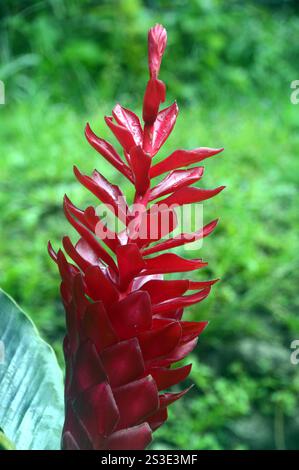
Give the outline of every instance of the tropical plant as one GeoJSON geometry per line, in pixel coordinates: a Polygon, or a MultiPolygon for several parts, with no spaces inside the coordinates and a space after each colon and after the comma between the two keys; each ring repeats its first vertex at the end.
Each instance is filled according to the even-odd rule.
{"type": "Polygon", "coordinates": [[[135,186],[134,204],[130,208],[120,188],[112,184],[95,169],[91,177],[82,174],[76,166],[73,171],[79,182],[95,195],[124,224],[124,229],[118,232],[111,230],[92,205],[81,211],[65,195],[64,208],[66,218],[81,236],[75,246],[67,235],[63,239],[63,247],[71,262],[60,249],[57,253],[49,243],[49,253],[58,266],[62,280],[61,295],[66,314],[67,332],[64,343],[66,369],[65,392],[65,420],[62,437],[62,449],[144,449],[151,441],[152,433],[165,422],[169,405],[183,396],[188,391],[158,393],[180,382],[189,375],[191,364],[176,368],[170,366],[181,360],[195,347],[198,337],[208,322],[182,321],[184,307],[203,301],[208,295],[215,280],[200,281],[164,279],[164,275],[197,270],[207,265],[202,259],[185,259],[167,250],[201,239],[212,233],[217,223],[216,219],[192,234],[183,233],[160,241],[174,230],[177,224],[176,208],[193,203],[199,203],[218,194],[224,186],[211,190],[192,187],[203,176],[203,166],[182,169],[220,152],[222,149],[200,148],[193,150],[177,150],[158,164],[152,165],[153,159],[173,129],[179,111],[176,102],[159,112],[160,104],[165,101],[166,86],[158,77],[161,61],[167,42],[166,30],[159,24],[149,30],[148,43],[149,80],[147,84],[143,102],[143,128],[136,114],[118,104],[114,107],[111,117],[105,117],[106,122],[123,149],[125,161],[111,144],[95,135],[87,123],[85,134],[88,141],[112,166],[135,186]],[[166,173],[164,179],[151,187],[151,180],[166,173]],[[188,290],[196,293],[184,295],[188,290]]]}

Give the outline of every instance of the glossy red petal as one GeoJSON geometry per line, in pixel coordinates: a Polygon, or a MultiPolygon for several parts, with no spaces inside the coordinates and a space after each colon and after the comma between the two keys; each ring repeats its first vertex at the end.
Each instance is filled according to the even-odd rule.
{"type": "Polygon", "coordinates": [[[57,253],[57,263],[59,270],[61,278],[69,289],[72,289],[73,281],[74,277],[79,273],[79,269],[73,265],[67,262],[66,258],[63,252],[59,249],[57,253]]]}
{"type": "Polygon", "coordinates": [[[179,324],[181,324],[182,330],[182,336],[181,341],[184,342],[188,342],[192,340],[201,334],[208,324],[208,321],[194,322],[183,321],[179,324]]]}
{"type": "Polygon", "coordinates": [[[47,244],[48,252],[49,254],[52,259],[56,264],[57,262],[57,254],[53,248],[53,247],[50,241],[48,241],[48,246],[47,244]]]}
{"type": "Polygon", "coordinates": [[[66,320],[66,326],[68,341],[69,352],[73,354],[77,349],[79,344],[79,320],[75,308],[71,304],[65,306],[66,320]]]}
{"type": "Polygon", "coordinates": [[[95,209],[90,205],[84,212],[85,220],[88,225],[95,235],[103,241],[111,250],[115,252],[116,248],[120,243],[117,233],[114,232],[109,229],[106,224],[103,223],[101,219],[97,215],[95,209]]]}
{"type": "Polygon", "coordinates": [[[123,161],[112,145],[103,139],[102,139],[95,135],[87,123],[85,130],[85,134],[86,138],[92,147],[96,150],[110,163],[119,171],[131,181],[132,181],[132,174],[130,169],[123,161]]]}
{"type": "Polygon", "coordinates": [[[157,358],[147,362],[147,368],[154,367],[167,367],[183,359],[191,352],[192,352],[196,345],[198,341],[198,337],[186,343],[179,343],[177,347],[168,355],[164,358],[157,358]]]}
{"type": "Polygon", "coordinates": [[[223,148],[216,149],[203,147],[198,149],[190,150],[177,150],[173,152],[170,156],[153,166],[150,171],[150,177],[153,178],[162,174],[168,171],[187,166],[194,163],[197,163],[205,159],[218,154],[224,150],[223,148]]]}
{"type": "Polygon", "coordinates": [[[146,266],[145,270],[146,274],[172,273],[179,272],[184,272],[199,269],[207,265],[208,264],[200,259],[193,259],[191,260],[183,258],[175,254],[169,253],[171,254],[163,254],[153,258],[146,259],[146,266]]]}
{"type": "Polygon", "coordinates": [[[94,170],[92,178],[81,173],[75,165],[74,169],[74,173],[80,183],[84,185],[88,189],[105,204],[113,214],[125,223],[126,221],[128,210],[126,202],[124,196],[118,187],[118,186],[112,184],[98,172],[94,170]]]}
{"type": "Polygon", "coordinates": [[[78,220],[81,224],[86,225],[86,221],[84,215],[84,211],[75,206],[67,196],[68,195],[64,195],[64,203],[66,206],[69,212],[74,218],[78,219],[78,220]]]}
{"type": "Polygon", "coordinates": [[[152,316],[151,303],[149,295],[147,292],[137,291],[127,295],[124,299],[117,302],[109,309],[109,317],[114,329],[117,333],[120,339],[126,339],[134,337],[140,333],[149,329],[150,329],[152,322],[152,316]]]}
{"type": "Polygon", "coordinates": [[[85,277],[87,288],[87,293],[93,300],[98,301],[102,301],[106,307],[118,300],[118,292],[116,288],[108,277],[104,275],[101,269],[97,266],[93,266],[86,270],[85,277]]]}
{"type": "Polygon", "coordinates": [[[106,443],[106,449],[113,450],[142,450],[146,448],[150,443],[152,439],[151,429],[148,423],[144,423],[137,426],[132,427],[120,430],[116,432],[109,436],[106,443]]]}
{"type": "Polygon", "coordinates": [[[157,387],[155,382],[151,376],[148,376],[133,382],[131,382],[116,389],[113,392],[116,403],[120,413],[120,420],[118,424],[118,428],[127,428],[138,424],[143,421],[157,410],[159,406],[159,400],[157,387]]]}
{"type": "Polygon", "coordinates": [[[157,153],[163,144],[170,134],[175,124],[178,113],[178,107],[175,101],[175,103],[159,112],[156,119],[152,125],[146,127],[144,131],[147,135],[144,139],[144,151],[148,153],[153,156],[157,153]]]}
{"type": "Polygon", "coordinates": [[[189,286],[189,280],[150,280],[144,284],[141,288],[149,293],[151,299],[152,305],[184,294],[187,290],[189,286]]]}
{"type": "Polygon", "coordinates": [[[76,250],[83,259],[91,265],[105,266],[104,264],[99,258],[97,254],[92,247],[88,244],[84,238],[80,238],[76,244],[75,249],[76,247],[76,250]]]}
{"type": "Polygon", "coordinates": [[[208,287],[204,289],[195,294],[185,296],[175,297],[164,301],[157,304],[153,306],[153,314],[159,314],[170,311],[180,308],[184,308],[193,304],[198,303],[205,299],[210,293],[211,287],[208,287]]]}
{"type": "Polygon", "coordinates": [[[180,321],[182,319],[184,312],[184,308],[179,308],[181,309],[171,309],[167,310],[164,312],[156,313],[158,314],[153,313],[153,320],[158,319],[163,319],[180,321]]]}
{"type": "Polygon", "coordinates": [[[117,215],[117,211],[122,211],[126,214],[128,211],[128,209],[124,195],[120,189],[119,186],[111,184],[103,175],[96,170],[94,170],[92,174],[92,179],[97,185],[100,189],[97,191],[101,191],[103,195],[103,199],[107,199],[102,201],[111,205],[115,205],[115,209],[117,209],[116,213],[117,215]]]}
{"type": "Polygon", "coordinates": [[[74,411],[72,404],[72,400],[67,399],[66,403],[66,407],[68,411],[66,417],[63,429],[62,445],[64,450],[76,450],[72,447],[74,446],[74,442],[80,446],[80,450],[92,450],[92,443],[86,429],[80,421],[74,411]]]}
{"type": "Polygon", "coordinates": [[[131,148],[130,153],[130,160],[131,166],[134,176],[134,182],[136,191],[138,195],[142,195],[148,190],[150,183],[149,175],[149,171],[151,163],[151,157],[143,151],[141,146],[136,146],[131,148]]]}
{"type": "Polygon", "coordinates": [[[68,200],[65,196],[64,203],[64,209],[66,217],[70,223],[76,230],[85,240],[90,246],[98,257],[110,266],[112,269],[117,270],[115,263],[111,257],[97,241],[94,237],[92,233],[83,225],[75,219],[73,217],[70,212],[68,205],[68,200]]]}
{"type": "Polygon", "coordinates": [[[122,245],[118,246],[116,251],[118,267],[119,271],[119,282],[121,288],[125,289],[135,276],[139,274],[141,270],[145,268],[145,263],[136,244],[130,243],[126,245],[122,245]]]}
{"type": "Polygon", "coordinates": [[[73,396],[89,388],[106,380],[106,376],[96,349],[93,343],[89,340],[88,340],[81,344],[76,354],[75,360],[73,368],[72,384],[71,393],[73,396]]]}
{"type": "Polygon", "coordinates": [[[133,338],[128,340],[122,341],[102,351],[101,355],[101,359],[110,384],[114,388],[123,385],[135,380],[144,375],[144,363],[142,353],[137,338],[133,338]]]}
{"type": "Polygon", "coordinates": [[[64,306],[69,305],[72,300],[72,296],[71,291],[67,286],[65,283],[66,282],[61,282],[60,288],[60,292],[64,306]]]}
{"type": "Polygon", "coordinates": [[[102,352],[106,348],[114,344],[119,340],[114,330],[104,307],[103,303],[100,301],[92,303],[87,307],[82,323],[82,336],[90,339],[95,346],[98,353],[102,352]]]}
{"type": "Polygon", "coordinates": [[[219,279],[214,279],[216,280],[200,281],[189,281],[189,285],[188,289],[191,290],[196,290],[201,289],[214,285],[215,283],[219,281],[219,279]]]}
{"type": "Polygon", "coordinates": [[[117,124],[113,122],[113,118],[109,116],[108,118],[106,115],[105,120],[106,123],[117,139],[122,146],[125,151],[129,153],[131,147],[137,144],[134,139],[133,135],[127,128],[122,125],[117,124]]]}
{"type": "MultiPolygon", "coordinates": [[[[81,227],[81,231],[83,231],[86,236],[84,237],[89,239],[89,245],[86,240],[83,238],[78,242],[80,246],[75,245],[78,249],[82,248],[83,254],[80,253],[85,260],[95,264],[98,257],[92,246],[98,246],[97,241],[95,244],[94,237],[88,232],[91,231],[95,234],[96,233],[95,220],[88,216],[88,208],[84,211],[81,210],[74,205],[65,194],[64,201],[65,207],[68,211],[71,216],[76,219],[81,223],[76,226],[81,227]],[[87,230],[83,229],[86,228],[87,230]]],[[[101,251],[104,257],[108,260],[107,256],[101,251]]],[[[107,244],[106,238],[104,241],[107,244]]],[[[113,261],[109,258],[112,263],[113,265],[113,261]]]]}
{"type": "Polygon", "coordinates": [[[135,241],[139,247],[146,246],[150,243],[160,240],[173,231],[177,225],[177,218],[175,210],[165,205],[154,205],[147,211],[142,214],[137,224],[134,221],[129,224],[128,228],[130,235],[130,240],[135,241]]]}
{"type": "Polygon", "coordinates": [[[151,78],[147,84],[143,101],[143,119],[145,123],[145,131],[143,144],[146,146],[146,142],[150,142],[151,135],[149,126],[153,124],[157,117],[159,110],[160,104],[164,102],[166,98],[166,88],[164,82],[155,78],[151,78]]]}
{"type": "Polygon", "coordinates": [[[91,266],[90,262],[84,259],[73,245],[69,237],[65,236],[64,238],[63,236],[63,246],[66,252],[72,259],[80,268],[83,272],[89,267],[91,266]]]}
{"type": "Polygon", "coordinates": [[[192,386],[186,389],[181,392],[175,393],[168,393],[160,395],[160,408],[163,408],[168,406],[179,399],[183,397],[192,387],[192,386]]]}
{"type": "Polygon", "coordinates": [[[103,446],[103,439],[110,435],[116,427],[120,418],[120,414],[110,387],[107,382],[102,382],[82,392],[74,402],[74,409],[76,414],[83,425],[87,429],[94,447],[95,448],[103,446]]]}
{"type": "Polygon", "coordinates": [[[161,316],[154,316],[152,320],[152,330],[159,330],[164,327],[172,325],[174,323],[178,323],[180,322],[175,322],[173,319],[160,317],[161,316]]]}
{"type": "Polygon", "coordinates": [[[152,430],[153,431],[157,430],[167,419],[168,415],[167,408],[162,408],[164,409],[159,409],[156,413],[148,418],[147,417],[147,421],[152,430]]]}
{"type": "Polygon", "coordinates": [[[114,118],[118,124],[126,128],[130,133],[133,137],[134,141],[136,145],[141,145],[143,140],[143,133],[139,119],[137,115],[130,110],[125,108],[118,104],[114,108],[112,112],[114,118]]]}
{"type": "Polygon", "coordinates": [[[164,390],[170,387],[179,383],[187,378],[191,370],[192,365],[191,364],[178,368],[171,369],[163,367],[154,367],[148,370],[148,373],[152,375],[157,385],[159,391],[164,390]]]}
{"type": "Polygon", "coordinates": [[[172,323],[163,327],[159,329],[153,329],[144,333],[140,334],[138,337],[143,356],[145,360],[149,360],[164,356],[174,350],[178,344],[180,340],[181,336],[181,328],[179,322],[172,322],[172,323]]]}
{"type": "Polygon", "coordinates": [[[72,293],[73,301],[76,311],[77,316],[80,321],[83,317],[89,304],[89,302],[86,297],[85,294],[85,286],[83,282],[83,279],[81,274],[77,274],[74,278],[72,288],[72,293]]]}
{"type": "MultiPolygon", "coordinates": [[[[100,238],[103,238],[104,243],[111,248],[109,241],[109,239],[107,243],[108,236],[112,237],[108,229],[105,230],[107,236],[103,237],[99,237],[99,230],[97,225],[101,223],[99,218],[96,216],[94,208],[90,207],[83,211],[76,207],[69,199],[65,194],[65,204],[70,215],[71,215],[81,223],[79,224],[87,229],[89,229],[83,233],[88,233],[90,230],[100,238]]],[[[95,252],[92,248],[90,244],[88,244],[84,238],[81,238],[76,246],[77,251],[81,250],[80,251],[81,256],[87,261],[91,262],[92,264],[96,264],[98,261],[98,257],[95,252]],[[85,253],[81,255],[81,251],[85,253]]],[[[94,238],[89,234],[89,240],[94,238]]]]}
{"type": "Polygon", "coordinates": [[[131,290],[134,291],[142,288],[143,285],[151,280],[163,280],[163,277],[165,277],[161,274],[155,274],[157,275],[140,276],[134,279],[131,286],[131,290]]]}
{"type": "Polygon", "coordinates": [[[188,186],[198,181],[202,177],[203,173],[203,167],[196,167],[186,170],[175,170],[171,172],[156,186],[150,191],[149,197],[149,201],[155,200],[160,197],[173,192],[183,187],[188,186]]]}
{"type": "Polygon", "coordinates": [[[162,200],[161,203],[165,204],[169,206],[174,205],[181,205],[194,203],[198,203],[213,197],[222,191],[226,186],[221,186],[212,190],[206,189],[201,189],[192,187],[182,188],[172,194],[168,197],[162,200]]]}
{"type": "Polygon", "coordinates": [[[172,248],[196,241],[205,237],[212,233],[218,222],[218,218],[202,228],[196,232],[187,234],[188,233],[183,233],[156,245],[152,247],[143,250],[143,256],[153,254],[158,252],[172,249],[172,248]]]}

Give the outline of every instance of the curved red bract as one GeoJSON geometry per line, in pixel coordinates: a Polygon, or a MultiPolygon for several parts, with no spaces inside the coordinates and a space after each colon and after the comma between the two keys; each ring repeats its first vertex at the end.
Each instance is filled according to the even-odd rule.
{"type": "Polygon", "coordinates": [[[181,169],[217,154],[224,149],[200,148],[192,150],[177,150],[158,164],[152,164],[152,160],[173,129],[179,111],[176,103],[159,111],[160,104],[165,100],[165,86],[158,76],[167,40],[166,31],[160,24],[149,30],[149,78],[143,102],[143,126],[133,112],[117,104],[109,117],[105,118],[107,124],[123,148],[124,160],[110,143],[95,135],[90,126],[86,126],[85,135],[90,145],[135,186],[135,201],[141,208],[141,214],[128,207],[123,192],[94,169],[91,176],[84,175],[75,167],[76,178],[115,213],[126,227],[122,232],[115,234],[108,228],[92,206],[81,211],[65,196],[64,208],[67,219],[81,236],[75,245],[67,236],[63,238],[63,248],[68,257],[60,250],[56,253],[49,243],[49,253],[58,266],[61,277],[61,297],[65,308],[67,332],[64,343],[66,368],[65,395],[66,414],[62,437],[62,449],[71,449],[144,449],[151,441],[153,432],[167,420],[167,407],[186,393],[188,389],[175,394],[164,390],[184,380],[190,373],[191,365],[172,369],[171,365],[185,357],[196,345],[197,339],[208,323],[182,321],[183,308],[202,301],[208,296],[215,281],[169,280],[163,278],[165,274],[198,270],[208,264],[199,259],[186,259],[169,252],[170,249],[208,236],[218,224],[216,219],[192,234],[175,235],[166,241],[158,240],[174,230],[177,220],[172,204],[182,205],[205,200],[218,194],[224,187],[208,190],[191,187],[203,176],[203,167],[199,166],[188,169],[181,169]],[[171,226],[164,228],[160,217],[156,218],[149,208],[157,198],[157,208],[164,206],[164,214],[168,214],[171,226]],[[151,234],[141,238],[146,222],[150,229],[154,223],[158,224],[156,237],[151,234]],[[169,172],[157,185],[151,185],[152,178],[169,172]]]}

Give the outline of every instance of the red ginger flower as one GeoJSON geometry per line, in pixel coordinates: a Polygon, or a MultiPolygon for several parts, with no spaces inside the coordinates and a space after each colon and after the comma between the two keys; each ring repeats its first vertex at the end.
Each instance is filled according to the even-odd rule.
{"type": "Polygon", "coordinates": [[[218,153],[223,149],[199,148],[192,150],[177,150],[159,163],[152,165],[152,158],[159,150],[173,129],[178,112],[176,103],[159,112],[160,103],[165,100],[165,84],[157,78],[167,38],[165,30],[160,24],[149,30],[149,65],[150,77],[145,94],[143,108],[144,128],[135,113],[117,104],[112,112],[112,116],[104,119],[123,148],[126,161],[124,161],[112,145],[95,135],[87,123],[85,134],[88,141],[100,154],[135,186],[135,202],[144,210],[134,213],[130,210],[120,189],[113,185],[95,170],[91,177],[84,175],[75,167],[74,171],[78,180],[114,212],[127,227],[120,233],[111,232],[91,206],[81,211],[65,196],[64,207],[66,218],[81,236],[74,246],[68,236],[63,238],[63,247],[72,262],[68,261],[61,249],[56,253],[49,243],[49,253],[57,264],[61,275],[61,296],[65,308],[67,332],[64,343],[66,367],[65,392],[66,414],[62,437],[62,449],[143,449],[151,442],[152,434],[167,418],[167,407],[186,393],[188,389],[177,393],[161,392],[185,379],[190,371],[192,364],[177,368],[170,367],[192,351],[207,322],[182,321],[184,308],[201,301],[207,297],[215,281],[163,280],[163,274],[196,270],[206,265],[201,259],[189,260],[167,252],[171,248],[203,238],[214,230],[218,220],[213,221],[193,234],[183,234],[158,242],[160,238],[174,229],[177,221],[172,206],[200,202],[219,193],[224,187],[206,190],[190,186],[202,177],[203,167],[181,169],[218,153]],[[163,222],[149,207],[149,203],[164,196],[157,204],[158,209],[163,206],[169,222],[165,230],[163,222]],[[167,176],[158,184],[151,188],[151,179],[168,172],[167,176]],[[151,231],[143,230],[146,224],[151,231]],[[154,224],[157,230],[152,234],[154,224]]]}

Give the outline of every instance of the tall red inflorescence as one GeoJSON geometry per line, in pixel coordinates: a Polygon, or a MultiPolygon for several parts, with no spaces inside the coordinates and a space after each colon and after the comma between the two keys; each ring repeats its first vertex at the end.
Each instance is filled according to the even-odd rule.
{"type": "Polygon", "coordinates": [[[194,349],[199,335],[208,322],[182,321],[184,308],[206,299],[215,281],[200,281],[163,279],[165,274],[198,270],[208,264],[199,259],[186,259],[168,251],[173,248],[201,239],[212,233],[217,223],[216,219],[194,233],[170,236],[177,224],[175,207],[201,202],[219,193],[224,187],[209,190],[191,186],[202,177],[204,167],[190,165],[217,154],[223,150],[203,147],[192,150],[176,150],[159,163],[151,164],[153,159],[173,129],[179,111],[176,102],[159,112],[159,107],[165,100],[165,85],[158,77],[162,58],[167,42],[166,30],[159,24],[149,30],[148,45],[149,78],[143,101],[143,126],[133,112],[117,104],[105,121],[123,149],[124,160],[111,144],[96,135],[87,123],[85,134],[89,143],[100,154],[135,187],[134,208],[129,207],[120,188],[112,184],[95,169],[91,176],[84,175],[75,166],[74,171],[78,180],[112,211],[125,227],[120,231],[112,231],[92,206],[81,211],[65,195],[64,208],[66,218],[81,236],[75,246],[67,235],[63,239],[63,249],[56,253],[49,242],[49,253],[58,266],[61,277],[61,295],[65,310],[67,332],[64,342],[66,368],[65,389],[65,421],[62,436],[62,449],[68,450],[109,449],[145,449],[151,441],[153,432],[167,420],[167,407],[183,396],[188,390],[172,393],[166,390],[184,380],[190,374],[191,364],[176,368],[170,367],[194,349]],[[152,187],[151,180],[166,173],[164,179],[152,187]]]}

